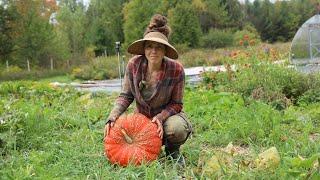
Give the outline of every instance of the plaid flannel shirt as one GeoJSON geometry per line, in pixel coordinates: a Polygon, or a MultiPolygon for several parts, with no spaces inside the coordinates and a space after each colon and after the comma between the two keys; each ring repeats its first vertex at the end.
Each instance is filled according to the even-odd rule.
{"type": "Polygon", "coordinates": [[[142,84],[141,82],[145,76],[147,69],[147,60],[145,56],[137,55],[130,59],[126,68],[126,73],[125,73],[123,89],[119,96],[116,100],[115,105],[109,116],[108,120],[112,117],[118,118],[129,106],[133,102],[134,98],[136,102],[136,112],[142,113],[149,118],[157,117],[160,121],[164,122],[167,118],[182,111],[183,105],[182,101],[183,97],[185,79],[185,75],[183,67],[179,62],[170,59],[166,57],[164,57],[159,75],[157,80],[157,84],[155,90],[149,99],[143,99],[140,89],[142,84]]]}

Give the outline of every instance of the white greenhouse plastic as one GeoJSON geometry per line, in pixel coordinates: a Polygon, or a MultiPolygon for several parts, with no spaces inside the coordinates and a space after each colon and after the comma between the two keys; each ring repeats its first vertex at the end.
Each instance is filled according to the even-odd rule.
{"type": "Polygon", "coordinates": [[[305,22],[299,29],[295,35],[293,41],[292,40],[290,59],[291,63],[294,64],[297,69],[297,70],[308,73],[318,71],[320,71],[320,14],[317,14],[305,22]]]}

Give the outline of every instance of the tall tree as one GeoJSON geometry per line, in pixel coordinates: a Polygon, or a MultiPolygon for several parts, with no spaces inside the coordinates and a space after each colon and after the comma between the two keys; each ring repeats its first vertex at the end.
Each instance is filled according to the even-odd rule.
{"type": "Polygon", "coordinates": [[[281,1],[274,3],[274,10],[272,14],[272,22],[273,26],[272,31],[270,34],[269,38],[271,42],[278,41],[287,41],[293,37],[299,25],[299,16],[297,16],[291,11],[292,7],[289,6],[289,2],[285,1],[281,1]]]}
{"type": "Polygon", "coordinates": [[[124,21],[124,26],[125,45],[126,47],[127,45],[135,40],[142,38],[144,32],[152,16],[156,13],[161,13],[159,8],[161,7],[162,0],[132,0],[125,4],[125,5],[123,9],[124,21]]]}
{"type": "Polygon", "coordinates": [[[206,33],[212,28],[219,28],[221,29],[227,27],[228,25],[229,20],[228,13],[226,10],[226,6],[220,3],[220,0],[204,0],[205,6],[199,13],[200,18],[200,22],[201,28],[204,33],[206,33]]]}
{"type": "Polygon", "coordinates": [[[300,16],[299,24],[302,25],[303,23],[314,15],[315,15],[315,5],[317,1],[318,0],[295,0],[291,3],[293,3],[294,8],[292,9],[294,13],[300,16]]]}
{"type": "Polygon", "coordinates": [[[103,1],[97,0],[92,0],[88,9],[87,14],[87,27],[89,27],[87,33],[87,37],[90,43],[95,47],[95,51],[97,55],[103,54],[105,51],[109,54],[114,54],[114,45],[116,41],[124,42],[123,27],[122,29],[123,23],[123,19],[122,10],[123,4],[127,1],[121,0],[116,1],[112,0],[107,0],[103,1]]]}
{"type": "Polygon", "coordinates": [[[12,29],[13,37],[15,40],[15,52],[16,56],[15,61],[17,63],[21,66],[26,65],[26,60],[29,60],[30,63],[34,65],[39,65],[41,60],[42,56],[50,51],[50,44],[54,38],[53,26],[49,24],[49,19],[43,11],[45,1],[29,1],[17,0],[12,2],[18,14],[18,18],[13,22],[12,29]]]}
{"type": "Polygon", "coordinates": [[[172,39],[173,43],[186,44],[191,47],[195,47],[198,45],[200,36],[201,34],[201,29],[200,25],[199,20],[194,7],[189,3],[184,1],[176,5],[176,7],[170,10],[169,13],[169,21],[170,21],[173,33],[172,34],[172,39]]]}
{"type": "Polygon", "coordinates": [[[0,5],[0,63],[5,63],[5,61],[9,60],[11,54],[13,50],[14,42],[12,35],[12,22],[15,20],[16,14],[14,10],[10,5],[9,2],[2,1],[4,2],[1,4],[0,5]]]}
{"type": "Polygon", "coordinates": [[[260,0],[255,0],[253,3],[252,13],[249,17],[252,23],[258,31],[259,32],[262,39],[263,40],[269,40],[270,31],[271,32],[273,31],[272,22],[272,17],[271,17],[273,9],[273,5],[269,0],[265,0],[261,2],[260,0]]]}
{"type": "Polygon", "coordinates": [[[56,27],[59,34],[64,34],[60,37],[66,37],[68,41],[67,44],[70,46],[68,48],[72,56],[73,63],[78,63],[84,56],[84,52],[86,47],[88,43],[86,37],[87,28],[89,28],[85,26],[86,19],[85,12],[85,7],[81,1],[73,0],[62,0],[59,4],[59,10],[57,13],[57,20],[58,24],[56,27]]]}
{"type": "MultiPolygon", "coordinates": [[[[180,2],[182,1],[180,0],[163,0],[161,4],[160,5],[159,9],[159,13],[164,14],[162,15],[168,16],[168,10],[172,9],[180,2]]],[[[192,1],[188,0],[186,1],[190,2],[192,1]]],[[[198,0],[201,1],[203,0],[198,0]]]]}
{"type": "Polygon", "coordinates": [[[228,23],[228,27],[241,28],[243,27],[244,23],[244,17],[243,8],[238,0],[222,0],[221,3],[222,6],[225,6],[225,8],[228,14],[229,19],[228,23]]]}

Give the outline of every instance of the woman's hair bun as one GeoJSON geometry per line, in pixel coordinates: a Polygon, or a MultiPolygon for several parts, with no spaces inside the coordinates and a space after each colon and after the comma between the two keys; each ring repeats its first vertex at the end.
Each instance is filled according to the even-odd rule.
{"type": "Polygon", "coordinates": [[[149,25],[148,25],[144,34],[145,35],[150,32],[159,32],[163,34],[168,38],[171,32],[171,30],[169,26],[167,24],[167,18],[164,16],[159,14],[155,14],[151,19],[149,25]]]}

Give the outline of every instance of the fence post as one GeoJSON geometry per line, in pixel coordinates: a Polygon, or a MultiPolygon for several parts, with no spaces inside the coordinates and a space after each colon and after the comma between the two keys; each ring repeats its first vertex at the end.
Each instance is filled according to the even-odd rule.
{"type": "Polygon", "coordinates": [[[53,61],[52,57],[50,58],[51,70],[53,70],[53,61]]]}
{"type": "Polygon", "coordinates": [[[30,64],[28,58],[27,60],[27,66],[29,73],[30,71],[30,64]]]}
{"type": "Polygon", "coordinates": [[[67,61],[67,68],[70,69],[70,62],[68,58],[67,61]]]}
{"type": "Polygon", "coordinates": [[[7,59],[6,61],[6,66],[8,72],[9,70],[9,63],[7,59]]]}

